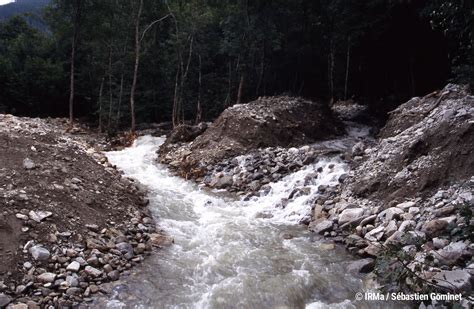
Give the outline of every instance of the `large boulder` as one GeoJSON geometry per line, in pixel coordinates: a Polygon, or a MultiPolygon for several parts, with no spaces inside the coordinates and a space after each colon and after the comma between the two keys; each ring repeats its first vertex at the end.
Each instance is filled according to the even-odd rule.
{"type": "Polygon", "coordinates": [[[441,186],[454,182],[468,180],[472,175],[474,168],[474,157],[473,153],[474,145],[474,97],[469,93],[468,88],[450,84],[441,91],[430,94],[422,98],[414,98],[399,107],[391,113],[387,124],[381,131],[379,144],[370,149],[366,149],[367,159],[353,172],[358,176],[353,178],[351,183],[345,183],[358,196],[379,198],[387,202],[395,200],[404,200],[413,196],[419,192],[429,192],[441,186]]]}
{"type": "Polygon", "coordinates": [[[324,104],[287,96],[265,97],[246,104],[238,104],[226,109],[211,126],[189,144],[174,147],[167,142],[160,150],[160,160],[164,163],[170,163],[188,177],[196,173],[196,167],[201,167],[218,162],[225,158],[233,157],[244,154],[254,149],[277,146],[288,147],[311,143],[318,140],[326,139],[344,133],[344,129],[342,123],[334,117],[330,109],[324,104]]]}

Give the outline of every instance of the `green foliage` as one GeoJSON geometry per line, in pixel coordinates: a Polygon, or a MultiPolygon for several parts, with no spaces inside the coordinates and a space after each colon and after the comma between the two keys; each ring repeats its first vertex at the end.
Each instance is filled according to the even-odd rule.
{"type": "MultiPolygon", "coordinates": [[[[398,46],[401,52],[388,54],[396,59],[378,53],[381,44],[389,44],[394,36],[408,36],[397,22],[405,23],[404,12],[422,12],[413,18],[418,21],[422,15],[427,26],[431,22],[434,34],[442,33],[450,41],[445,53],[451,55],[451,76],[454,81],[473,81],[472,16],[468,1],[430,1],[413,3],[401,1],[285,0],[266,1],[232,0],[221,1],[209,0],[178,0],[158,1],[144,0],[144,7],[140,22],[140,31],[147,33],[142,37],[137,90],[135,94],[137,122],[170,121],[176,89],[182,104],[182,118],[193,121],[196,117],[198,98],[202,105],[204,119],[212,119],[228,106],[236,102],[242,79],[242,101],[249,101],[263,95],[286,93],[321,98],[343,99],[347,96],[355,96],[370,103],[373,95],[378,105],[381,98],[394,98],[399,103],[411,93],[407,82],[414,76],[408,64],[414,59],[425,59],[426,55],[416,55],[409,46],[398,46]],[[170,13],[176,17],[154,22],[170,13]],[[380,61],[387,64],[386,72],[379,68],[380,61]],[[398,76],[390,70],[403,66],[398,76]],[[403,19],[397,20],[394,16],[398,9],[403,19]]],[[[130,92],[134,68],[134,18],[138,1],[52,0],[44,13],[44,19],[50,30],[44,34],[36,31],[19,17],[0,24],[0,103],[6,110],[29,115],[66,115],[67,109],[71,48],[74,20],[73,7],[80,2],[82,10],[76,55],[75,109],[78,116],[86,116],[113,131],[128,124],[130,92]],[[102,98],[98,98],[103,80],[102,98]]],[[[422,81],[438,68],[435,64],[418,79],[422,81]]],[[[442,86],[443,81],[426,85],[423,91],[442,86]]]]}

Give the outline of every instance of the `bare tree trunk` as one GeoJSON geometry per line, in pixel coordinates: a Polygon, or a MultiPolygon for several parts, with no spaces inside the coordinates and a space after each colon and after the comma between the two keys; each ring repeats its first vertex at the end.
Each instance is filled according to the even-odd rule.
{"type": "Polygon", "coordinates": [[[351,40],[349,35],[348,40],[347,50],[346,67],[345,81],[344,94],[344,100],[347,100],[348,86],[349,77],[350,63],[350,42],[351,40]]]}
{"type": "Polygon", "coordinates": [[[201,55],[198,56],[199,62],[199,66],[198,85],[198,96],[197,103],[196,120],[196,124],[200,123],[202,118],[201,96],[202,80],[202,62],[201,55]]]}
{"type": "Polygon", "coordinates": [[[334,101],[334,67],[335,69],[334,50],[333,42],[331,39],[330,48],[330,65],[329,63],[330,69],[329,67],[330,74],[329,72],[330,80],[330,93],[331,101],[330,99],[331,105],[334,101]]]}
{"type": "Polygon", "coordinates": [[[137,82],[139,64],[140,52],[140,19],[143,7],[143,0],[140,0],[137,14],[135,18],[135,62],[134,67],[133,80],[131,88],[130,100],[131,118],[131,138],[134,139],[136,135],[136,130],[135,107],[135,93],[137,82]]]}
{"type": "Polygon", "coordinates": [[[99,131],[101,134],[103,130],[102,117],[102,98],[103,90],[104,80],[105,78],[103,77],[101,81],[99,92],[99,131]]]}
{"type": "Polygon", "coordinates": [[[71,55],[70,62],[71,60],[70,69],[70,84],[69,107],[69,130],[73,129],[74,115],[74,107],[75,85],[75,62],[76,50],[79,33],[81,19],[82,9],[82,0],[78,0],[73,3],[73,34],[71,50],[71,55]]]}
{"type": "Polygon", "coordinates": [[[228,70],[228,89],[226,98],[224,102],[225,107],[229,106],[230,105],[231,97],[232,79],[232,65],[230,60],[229,59],[228,70]]]}
{"type": "Polygon", "coordinates": [[[122,72],[121,78],[120,87],[118,103],[117,112],[117,118],[116,120],[117,130],[120,126],[120,118],[121,106],[123,93],[124,75],[122,72]]]}
{"type": "Polygon", "coordinates": [[[108,115],[107,130],[111,130],[110,129],[112,114],[112,106],[113,102],[112,85],[112,49],[110,46],[109,55],[108,71],[109,85],[109,110],[108,115]]]}
{"type": "Polygon", "coordinates": [[[177,116],[178,110],[178,86],[180,70],[180,67],[178,66],[175,77],[175,81],[174,92],[173,102],[172,119],[173,127],[176,127],[178,124],[179,120],[177,116]]]}
{"type": "Polygon", "coordinates": [[[69,106],[69,129],[73,129],[73,119],[74,111],[73,113],[74,101],[74,89],[75,81],[74,77],[75,71],[75,50],[76,46],[75,41],[75,37],[73,40],[72,47],[71,56],[70,77],[70,85],[69,106]]]}
{"type": "Polygon", "coordinates": [[[239,84],[238,92],[237,96],[237,100],[236,104],[240,104],[242,100],[243,86],[244,86],[245,74],[243,73],[242,72],[239,84]]]}
{"type": "Polygon", "coordinates": [[[262,52],[261,57],[261,64],[260,68],[259,77],[256,90],[256,95],[259,96],[261,86],[263,79],[265,64],[265,44],[263,44],[262,52]]]}

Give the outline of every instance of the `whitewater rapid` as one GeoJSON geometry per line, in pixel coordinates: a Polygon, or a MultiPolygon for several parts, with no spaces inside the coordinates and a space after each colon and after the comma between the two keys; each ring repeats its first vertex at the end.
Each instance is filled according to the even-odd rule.
{"type": "Polygon", "coordinates": [[[109,161],[123,171],[126,176],[137,180],[148,188],[151,209],[159,227],[174,238],[175,244],[169,248],[159,250],[133,270],[132,274],[115,285],[113,294],[106,300],[106,307],[111,308],[303,308],[354,308],[354,294],[365,289],[362,279],[346,272],[345,265],[352,260],[343,250],[323,243],[298,222],[310,214],[312,201],[317,197],[319,185],[335,186],[340,175],[347,172],[348,167],[337,158],[321,160],[271,185],[268,194],[245,201],[217,192],[210,191],[170,174],[166,167],[156,163],[156,152],[165,138],[142,136],[129,148],[119,151],[106,153],[109,161]],[[296,188],[303,189],[305,193],[289,201],[284,208],[280,200],[287,198],[296,188]]]}

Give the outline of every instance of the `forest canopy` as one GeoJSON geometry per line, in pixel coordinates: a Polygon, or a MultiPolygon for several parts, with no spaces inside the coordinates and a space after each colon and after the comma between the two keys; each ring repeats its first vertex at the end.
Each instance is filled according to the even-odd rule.
{"type": "Polygon", "coordinates": [[[46,30],[28,21],[28,15],[18,15],[0,23],[0,112],[32,116],[66,116],[74,105],[74,117],[83,117],[108,131],[130,127],[131,107],[137,123],[172,121],[175,126],[183,122],[211,119],[232,104],[249,101],[260,96],[285,93],[329,101],[353,99],[370,106],[382,115],[408,97],[425,94],[441,87],[448,81],[473,84],[474,69],[473,18],[472,1],[409,1],[277,0],[273,1],[253,0],[173,0],[163,1],[141,0],[131,1],[53,0],[41,11],[46,30]]]}

